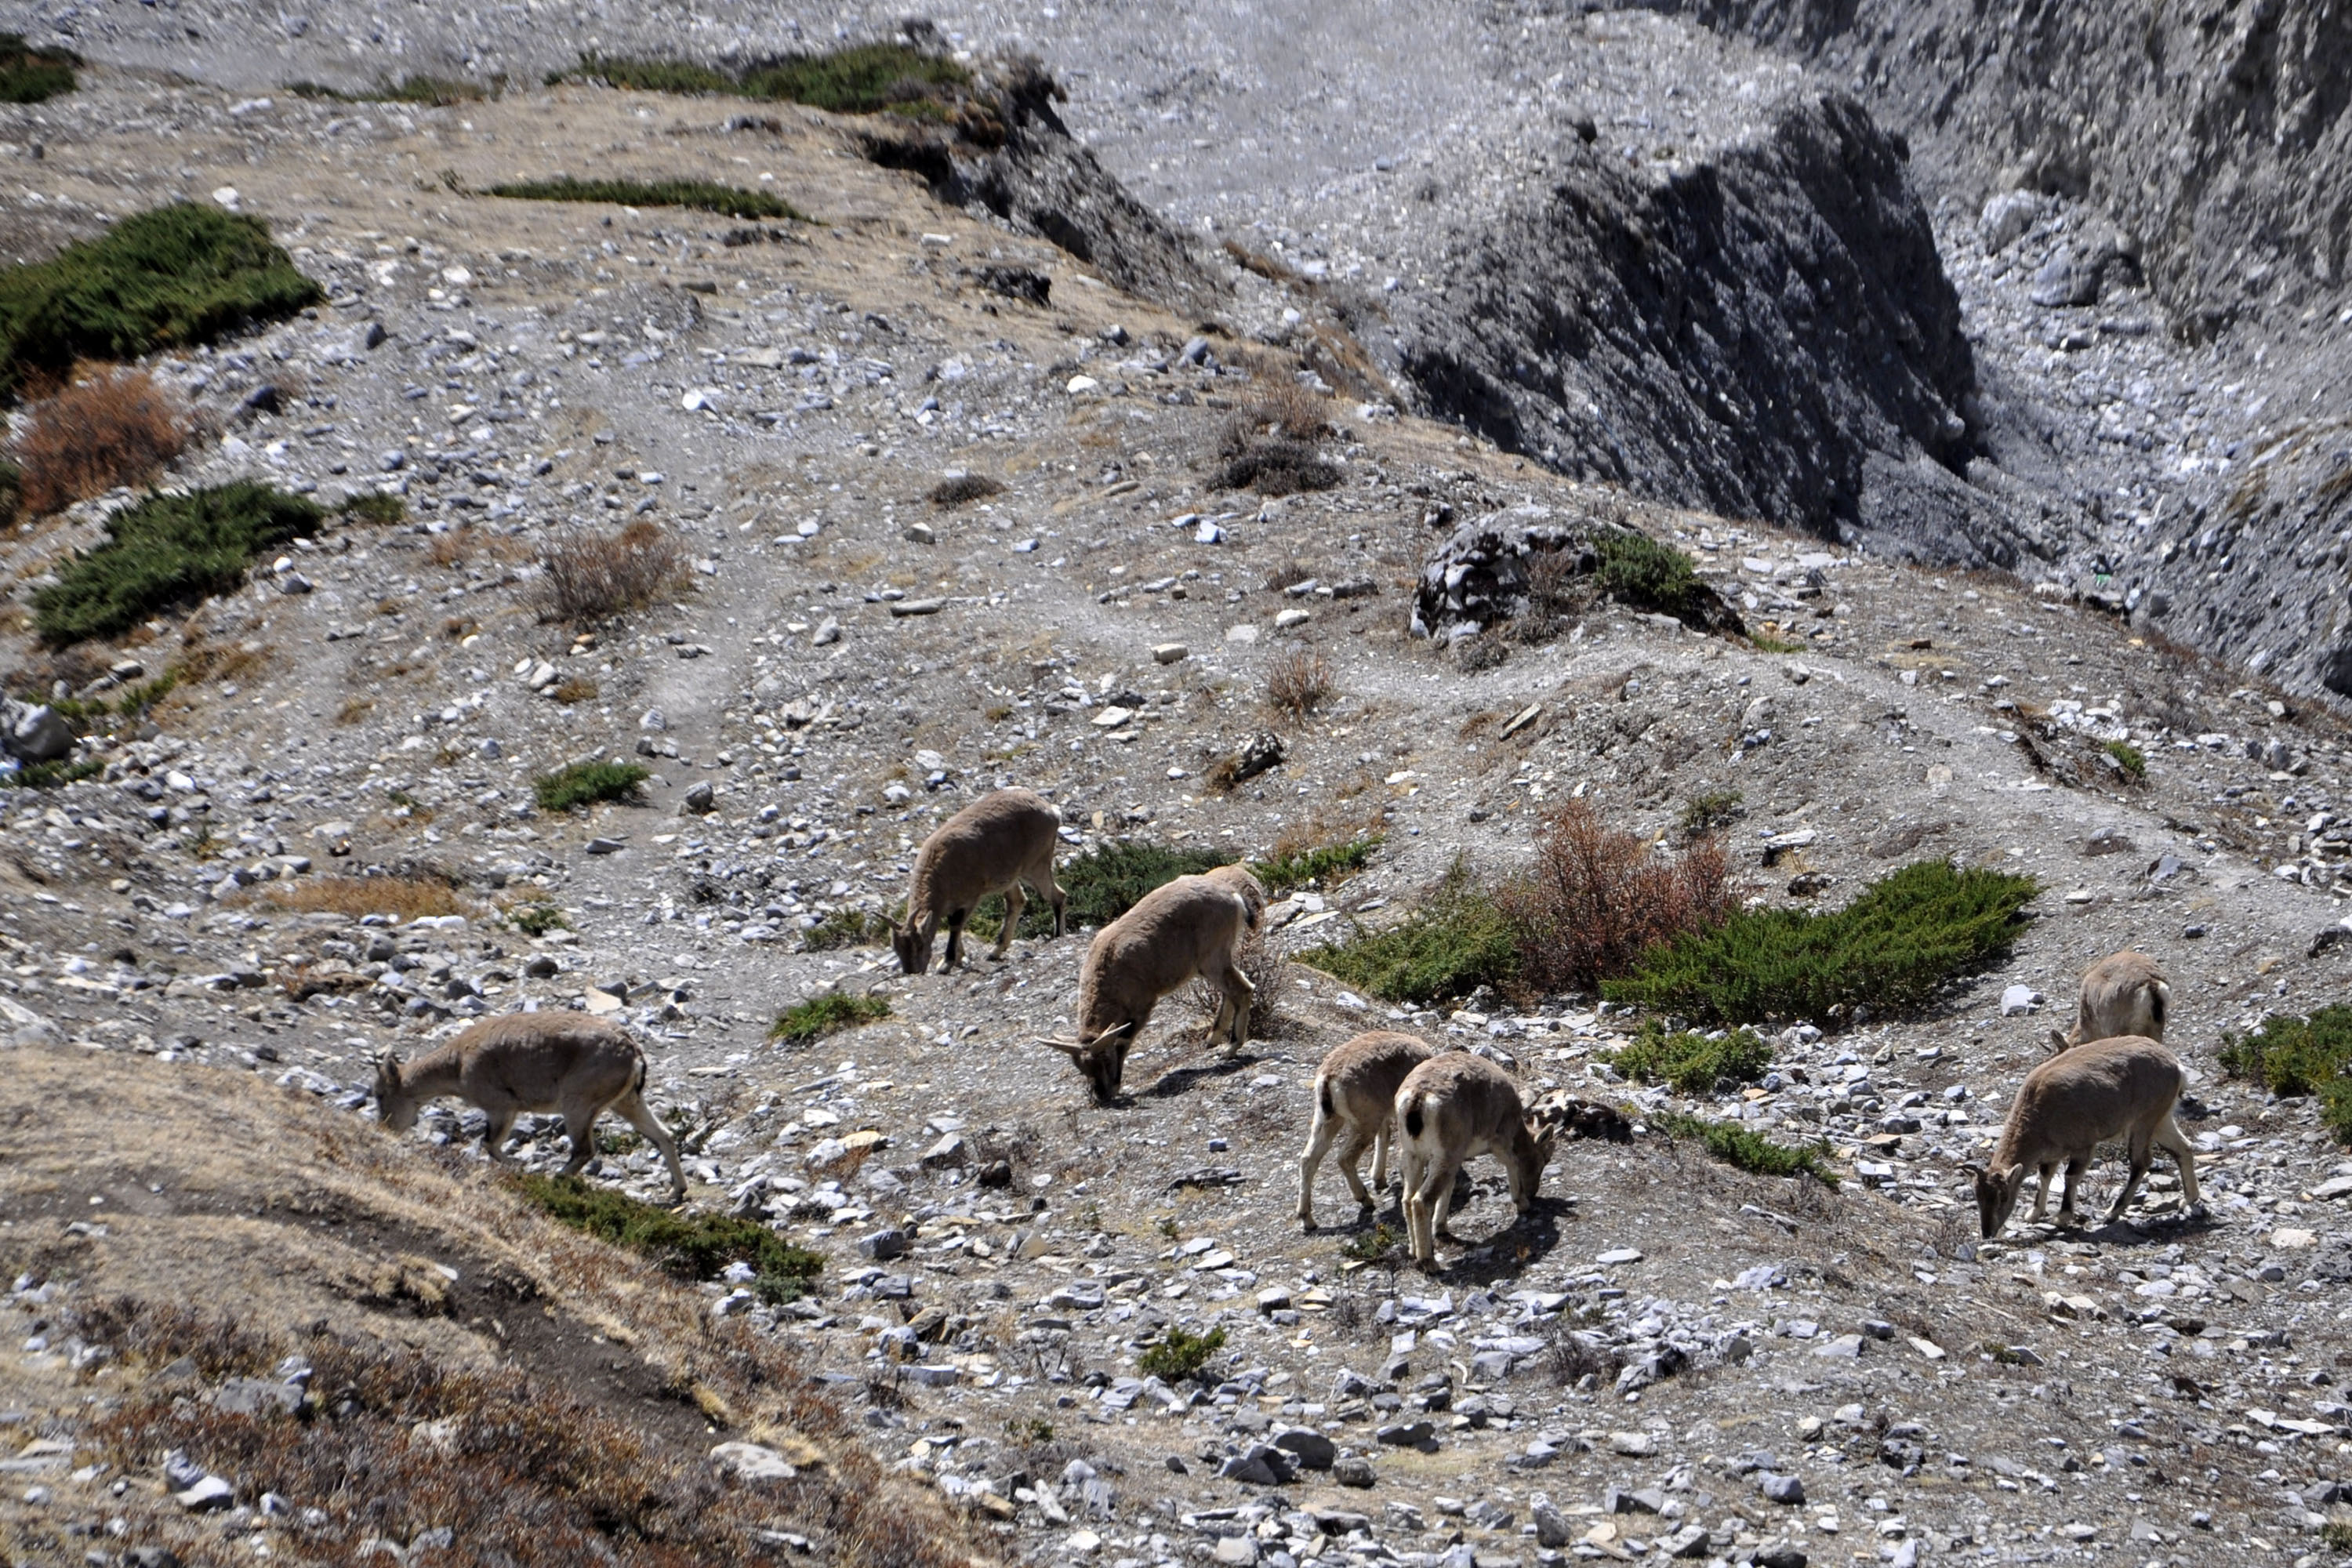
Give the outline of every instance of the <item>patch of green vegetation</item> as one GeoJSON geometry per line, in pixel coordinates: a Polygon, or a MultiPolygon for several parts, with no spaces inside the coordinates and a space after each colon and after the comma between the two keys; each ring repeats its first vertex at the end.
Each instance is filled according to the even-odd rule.
{"type": "Polygon", "coordinates": [[[1193,1333],[1171,1324],[1161,1342],[1147,1348],[1139,1357],[1138,1366],[1147,1376],[1156,1376],[1171,1383],[1196,1375],[1213,1354],[1223,1347],[1227,1336],[1221,1327],[1202,1334],[1193,1333]]]}
{"type": "Polygon", "coordinates": [[[767,1037],[773,1041],[788,1044],[808,1044],[824,1037],[887,1017],[891,1011],[887,999],[831,992],[795,1004],[780,1014],[770,1026],[767,1037]]]}
{"type": "Polygon", "coordinates": [[[364,523],[388,526],[403,522],[406,516],[404,502],[401,497],[379,492],[364,492],[349,497],[338,509],[339,515],[364,523]]]}
{"type": "Polygon", "coordinates": [[[1339,1247],[1342,1255],[1352,1260],[1370,1265],[1381,1262],[1403,1244],[1405,1238],[1383,1222],[1352,1237],[1339,1247]]]}
{"type": "Polygon", "coordinates": [[[1742,792],[1734,788],[1705,792],[1688,798],[1676,823],[1681,836],[1686,840],[1701,837],[1745,815],[1742,792]]]}
{"type": "Polygon", "coordinates": [[[1595,578],[1602,590],[1621,602],[1640,608],[1683,617],[1692,613],[1704,587],[1696,574],[1690,558],[1679,550],[1636,532],[1604,531],[1594,542],[1600,563],[1595,578]]]}
{"type": "Polygon", "coordinates": [[[94,760],[75,761],[61,758],[48,762],[27,763],[12,772],[0,772],[0,787],[50,789],[97,776],[104,772],[105,763],[94,760]]]}
{"type": "Polygon", "coordinates": [[[2145,754],[2127,742],[2118,740],[2107,742],[2104,748],[2106,753],[2115,760],[2125,775],[2135,783],[2144,783],[2147,775],[2147,763],[2145,754]]]}
{"type": "Polygon", "coordinates": [[[21,35],[0,32],[0,103],[34,104],[73,91],[78,84],[76,68],[82,63],[79,56],[68,50],[31,46],[21,35]]]}
{"type": "Polygon", "coordinates": [[[1321,846],[1308,850],[1282,854],[1251,868],[1269,893],[1276,896],[1314,880],[1329,887],[1363,868],[1384,841],[1384,835],[1375,833],[1341,843],[1321,846]]]}
{"type": "Polygon", "coordinates": [[[682,1213],[647,1204],[575,1176],[523,1174],[515,1178],[525,1197],[558,1222],[607,1242],[643,1253],[677,1278],[692,1281],[713,1279],[730,1265],[741,1261],[756,1270],[753,1287],[765,1300],[781,1301],[797,1299],[823,1269],[821,1256],[792,1244],[758,1221],[728,1215],[682,1213]]]}
{"type": "Polygon", "coordinates": [[[63,378],[79,359],[130,360],[163,349],[205,343],[237,328],[289,315],[324,298],[319,284],[299,272],[258,219],[181,202],[125,218],[100,238],[73,245],[46,261],[0,269],[0,402],[16,396],[29,374],[63,378]]]}
{"type": "Polygon", "coordinates": [[[550,85],[567,79],[598,80],[614,88],[694,95],[718,93],[801,103],[838,113],[864,114],[887,110],[922,114],[920,108],[971,84],[970,71],[951,59],[898,43],[854,46],[822,54],[787,56],[751,67],[739,76],[691,62],[583,55],[576,68],[550,74],[550,85]]]}
{"type": "Polygon", "coordinates": [[[177,669],[171,669],[154,679],[128,686],[115,696],[98,695],[85,699],[47,699],[28,694],[22,700],[33,703],[45,703],[70,722],[92,727],[110,726],[117,719],[137,716],[176,688],[182,679],[177,669]]]}
{"type": "Polygon", "coordinates": [[[582,181],[566,175],[557,179],[504,184],[489,187],[487,194],[509,198],[566,202],[596,203],[641,207],[677,207],[709,211],[740,219],[775,218],[808,221],[805,216],[782,200],[769,194],[701,181],[676,180],[649,183],[623,180],[582,181]]]}
{"type": "Polygon", "coordinates": [[[1681,1112],[1661,1112],[1643,1118],[1669,1137],[1695,1139],[1702,1142],[1712,1156],[1752,1173],[1780,1177],[1809,1175],[1833,1188],[1840,1184],[1833,1169],[1834,1152],[1826,1139],[1802,1147],[1783,1144],[1730,1122],[1714,1121],[1681,1112]]]}
{"type": "Polygon", "coordinates": [[[413,72],[396,82],[383,81],[373,89],[351,93],[314,81],[304,80],[289,84],[286,90],[297,98],[343,102],[398,102],[428,107],[448,107],[483,100],[504,88],[504,78],[498,78],[487,85],[462,79],[443,78],[413,72]]]}
{"type": "Polygon", "coordinates": [[[1693,1031],[1670,1031],[1652,1019],[1633,1043],[1614,1053],[1602,1053],[1601,1058],[1631,1079],[1644,1082],[1664,1082],[1680,1094],[1692,1097],[1710,1093],[1721,1083],[1751,1082],[1761,1078],[1771,1061],[1771,1047],[1751,1031],[1741,1027],[1712,1035],[1693,1031]]]}
{"type": "Polygon", "coordinates": [[[583,54],[575,68],[550,72],[546,79],[550,87],[569,80],[593,80],[616,89],[691,95],[739,92],[735,78],[707,67],[678,60],[655,60],[583,54]]]}
{"type": "Polygon", "coordinates": [[[1789,654],[1808,651],[1808,645],[1802,642],[1787,640],[1761,632],[1751,632],[1748,638],[1757,651],[1770,654],[1789,654]]]}
{"type": "MultiPolygon", "coordinates": [[[[1066,924],[1071,930],[1106,925],[1126,912],[1146,894],[1180,876],[1201,873],[1227,862],[1213,851],[1179,848],[1141,841],[1115,841],[1056,865],[1055,878],[1065,892],[1066,924]]],[[[967,924],[968,933],[992,939],[1001,929],[1004,910],[1002,896],[993,896],[981,902],[967,924]]],[[[1052,908],[1042,900],[1033,900],[1025,910],[1018,935],[1032,938],[1050,935],[1053,928],[1052,908]]]]}
{"type": "Polygon", "coordinates": [[[2352,1005],[2330,1005],[2305,1016],[2276,1016],[2264,1019],[2258,1028],[2243,1037],[2225,1031],[2219,1061],[2230,1076],[2250,1079],[2282,1098],[2318,1097],[2323,1121],[2341,1142],[2352,1144],[2352,1078],[2346,1069],[2352,1065],[2352,1005]]]}
{"type": "Polygon", "coordinates": [[[562,811],[598,802],[628,800],[637,796],[649,770],[636,763],[597,762],[572,764],[533,780],[534,797],[541,810],[562,811]]]}
{"type": "Polygon", "coordinates": [[[53,646],[121,635],[163,610],[237,588],[251,560],[316,531],[324,514],[310,500],[247,480],[177,495],[153,495],[108,519],[109,540],[67,563],[57,584],[38,591],[34,597],[35,620],[41,637],[53,646]]]}
{"type": "Polygon", "coordinates": [[[1726,1026],[1804,1019],[1826,1024],[1836,1009],[1862,1004],[1881,1014],[1923,1003],[1955,975],[1981,967],[2006,951],[2024,926],[2024,907],[2040,890],[2032,878],[1981,868],[1958,870],[1943,861],[1923,861],[1874,882],[1843,909],[1825,915],[1784,909],[1741,910],[1720,926],[1651,948],[1630,975],[1602,983],[1605,998],[1726,1026]]]}
{"type": "Polygon", "coordinates": [[[2323,1525],[2320,1532],[2322,1544],[2333,1552],[2352,1552],[2352,1522],[2341,1521],[2330,1521],[2323,1525]]]}
{"type": "Polygon", "coordinates": [[[888,921],[878,914],[858,909],[841,908],[824,917],[803,932],[804,950],[814,952],[877,945],[887,942],[892,931],[888,921]]]}
{"type": "Polygon", "coordinates": [[[530,901],[507,910],[507,919],[516,928],[533,937],[541,937],[552,931],[572,929],[570,921],[561,907],[550,901],[530,901]]]}
{"type": "Polygon", "coordinates": [[[1041,1447],[1054,1440],[1055,1427],[1041,1417],[1007,1417],[1003,1428],[1015,1443],[1030,1447],[1041,1447]]]}
{"type": "Polygon", "coordinates": [[[0,529],[10,527],[16,522],[21,505],[22,474],[18,466],[0,458],[0,529]]]}
{"type": "Polygon", "coordinates": [[[1485,889],[1477,886],[1465,863],[1457,859],[1446,875],[1401,922],[1378,931],[1359,930],[1343,942],[1302,952],[1297,958],[1370,994],[1392,1002],[1427,1004],[1465,994],[1483,984],[1505,986],[1517,973],[1518,956],[1515,928],[1485,889]]]}

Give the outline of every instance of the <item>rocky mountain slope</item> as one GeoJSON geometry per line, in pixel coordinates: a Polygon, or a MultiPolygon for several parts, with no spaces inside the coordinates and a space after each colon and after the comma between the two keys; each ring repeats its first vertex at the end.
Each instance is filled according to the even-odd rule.
{"type": "MultiPolygon", "coordinates": [[[[567,1388],[661,1480],[638,1520],[709,1519],[672,1561],[904,1562],[914,1549],[844,1497],[903,1499],[920,1542],[1038,1563],[2005,1561],[2335,1561],[2343,1531],[2347,1182],[2317,1110],[2222,1073],[2221,1034],[2342,995],[2347,741],[2337,722],[2091,607],[1996,573],[1945,573],[1563,474],[1365,394],[1323,401],[1343,300],[1236,267],[1227,331],[1116,287],[1099,266],[870,156],[871,123],[797,108],[568,85],[445,107],[310,100],[175,78],[84,35],[96,64],[74,96],[0,112],[10,243],[37,255],[182,194],[260,216],[326,295],[304,315],[145,365],[216,428],[165,476],[175,486],[257,476],[323,502],[394,495],[400,515],[341,512],[234,588],[100,645],[40,646],[26,602],[132,495],[105,495],[0,538],[9,692],[82,700],[68,784],[1,792],[1,1256],[20,1333],[0,1355],[0,1549],[25,1562],[487,1562],[521,1551],[476,1485],[394,1511],[322,1436],[301,1468],[268,1443],[363,1431],[384,1473],[425,1476],[507,1439],[402,1404],[337,1405],[350,1345],[567,1388]],[[1767,1077],[1691,1095],[1628,1083],[1602,1060],[1641,1020],[1570,993],[1391,1007],[1295,959],[1328,938],[1394,921],[1449,873],[1523,866],[1543,813],[1569,798],[1670,843],[1695,805],[1720,812],[1745,893],[1773,908],[1831,906],[1915,858],[2029,871],[2045,887],[2014,950],[1916,1014],[1808,1020],[1774,1032],[1767,1077]],[[1066,1028],[1086,933],[910,978],[871,939],[925,833],[981,790],[1051,789],[1071,858],[1123,840],[1251,858],[1379,837],[1364,861],[1278,899],[1267,1026],[1238,1059],[1204,1049],[1185,998],[1164,1005],[1109,1110],[1035,1037],[1066,1028]],[[525,1005],[620,1015],[648,1045],[652,1098],[688,1134],[692,1212],[743,1215],[823,1256],[811,1292],[778,1301],[738,1277],[682,1285],[540,1220],[478,1153],[478,1116],[451,1101],[396,1142],[368,1113],[372,1062],[525,1005]],[[1643,1130],[1564,1146],[1523,1221],[1486,1162],[1434,1276],[1406,1269],[1327,1175],[1312,1232],[1295,1217],[1312,1071],[1326,1049],[1374,1023],[1488,1053],[1527,1087],[1609,1100],[1643,1130]],[[1977,1242],[1967,1176],[2086,962],[2128,943],[2166,966],[2209,1213],[2186,1215],[2165,1171],[2121,1224],[1977,1242]],[[1750,637],[1592,599],[1539,636],[1494,630],[1446,650],[1408,634],[1423,563],[1454,527],[1523,504],[1640,531],[1685,552],[1750,637]],[[677,543],[684,581],[648,607],[588,625],[551,614],[548,547],[641,521],[677,543]],[[786,196],[809,223],[487,195],[495,182],[568,174],[713,180],[786,196]],[[1661,1130],[1680,1111],[1828,1152],[1838,1186],[1748,1173],[1661,1130]],[[1283,460],[1328,484],[1274,498],[1229,483],[1234,459],[1302,409],[1320,422],[1283,460]],[[538,804],[534,780],[589,760],[648,768],[638,796],[568,810],[538,804]],[[780,1012],[829,995],[888,1012],[813,1042],[769,1037],[780,1012]],[[244,1320],[229,1354],[130,1331],[170,1310],[244,1320]],[[1224,1337],[1192,1377],[1144,1360],[1175,1331],[1224,1337]],[[98,710],[168,669],[181,683],[127,714],[98,710]],[[1321,671],[1316,702],[1276,707],[1276,677],[1321,671]],[[1283,760],[1224,791],[1219,767],[1247,750],[1283,760]]],[[[2048,355],[2126,385],[2170,363],[2091,316],[2092,344],[2048,355]]],[[[595,1180],[650,1198],[667,1190],[654,1152],[614,1142],[595,1180]]],[[[2013,285],[1994,247],[1954,267],[1963,304],[2013,285]]],[[[1625,36],[1712,50],[1707,36],[1640,16],[1625,36]]],[[[560,1127],[530,1118],[520,1157],[559,1166],[560,1127]]]]}

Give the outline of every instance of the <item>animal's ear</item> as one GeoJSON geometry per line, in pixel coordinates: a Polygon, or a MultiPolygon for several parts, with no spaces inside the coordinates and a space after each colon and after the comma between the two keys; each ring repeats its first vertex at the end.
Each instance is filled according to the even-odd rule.
{"type": "Polygon", "coordinates": [[[2053,1055],[2062,1053],[2069,1048],[2069,1042],[2065,1033],[2053,1028],[2048,1031],[2049,1047],[2053,1055]]]}
{"type": "Polygon", "coordinates": [[[387,1080],[396,1083],[400,1077],[402,1065],[399,1058],[392,1051],[388,1049],[379,1053],[375,1060],[375,1066],[380,1079],[387,1080]]]}
{"type": "Polygon", "coordinates": [[[1980,1181],[1986,1179],[1989,1173],[1987,1167],[1980,1163],[1970,1162],[1962,1163],[1961,1169],[1974,1178],[1980,1181]]]}

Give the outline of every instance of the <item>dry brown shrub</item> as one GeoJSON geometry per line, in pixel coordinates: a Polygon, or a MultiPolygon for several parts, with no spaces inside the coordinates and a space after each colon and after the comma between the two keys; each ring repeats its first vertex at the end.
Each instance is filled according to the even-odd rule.
{"type": "Polygon", "coordinates": [[[1328,662],[1309,649],[1295,648],[1278,655],[1270,667],[1265,679],[1265,700],[1270,708],[1301,721],[1332,698],[1336,689],[1328,662]]]}
{"type": "Polygon", "coordinates": [[[929,491],[927,498],[933,506],[950,509],[1003,493],[1006,486],[991,477],[980,474],[968,474],[942,481],[929,491]]]}
{"type": "Polygon", "coordinates": [[[235,646],[204,641],[199,635],[192,633],[173,667],[183,684],[240,679],[266,668],[271,658],[272,648],[257,641],[235,646]]]}
{"type": "MultiPolygon", "coordinates": [[[[1249,1033],[1253,1038],[1276,1038],[1286,1033],[1286,1021],[1278,1009],[1286,961],[1271,948],[1262,933],[1246,936],[1241,952],[1241,969],[1255,988],[1250,1010],[1249,1033]]],[[[1190,1000],[1206,1027],[1213,1025],[1222,1006],[1222,993],[1208,980],[1196,980],[1191,988],[1190,1000]]]]}
{"type": "Polygon", "coordinates": [[[189,444],[189,424],[184,407],[144,371],[93,369],[31,410],[28,427],[16,438],[16,455],[22,468],[22,506],[30,516],[51,513],[122,485],[150,481],[189,444]]]}
{"type": "Polygon", "coordinates": [[[308,879],[273,883],[263,893],[268,901],[293,912],[331,912],[356,919],[371,914],[395,915],[406,921],[421,916],[477,915],[479,908],[459,895],[447,882],[429,877],[345,877],[308,879]]]}
{"type": "Polygon", "coordinates": [[[469,521],[432,537],[427,548],[427,558],[434,565],[444,568],[455,568],[478,558],[503,562],[520,561],[530,555],[529,546],[517,538],[480,529],[469,521]]]}
{"type": "Polygon", "coordinates": [[[1646,839],[1608,827],[1588,802],[1570,799],[1549,811],[1538,834],[1535,863],[1500,890],[1496,900],[1521,933],[1521,980],[1538,991],[1591,989],[1602,978],[1623,973],[1646,948],[1682,933],[1719,924],[1738,907],[1738,889],[1724,846],[1713,837],[1700,838],[1676,857],[1661,855],[1646,839]]]}
{"type": "Polygon", "coordinates": [[[553,700],[562,704],[568,706],[593,700],[600,694],[600,687],[592,678],[575,676],[565,679],[553,689],[553,700]]]}
{"type": "Polygon", "coordinates": [[[632,521],[613,536],[578,530],[558,540],[544,552],[548,607],[552,618],[578,622],[602,619],[649,604],[673,588],[684,574],[684,555],[677,544],[659,525],[642,519],[632,521]]]}

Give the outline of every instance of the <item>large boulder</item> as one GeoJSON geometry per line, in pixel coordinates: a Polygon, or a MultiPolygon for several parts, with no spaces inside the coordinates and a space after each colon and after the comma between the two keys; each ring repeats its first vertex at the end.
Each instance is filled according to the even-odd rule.
{"type": "MultiPolygon", "coordinates": [[[[1528,613],[1539,568],[1549,562],[1566,578],[1587,578],[1601,574],[1604,556],[1616,549],[1655,548],[1644,534],[1625,525],[1529,502],[1465,521],[1425,559],[1417,589],[1412,629],[1415,636],[1452,640],[1528,613]]],[[[1698,631],[1744,631],[1737,612],[1713,588],[1685,574],[1685,580],[1657,600],[1640,602],[1637,607],[1673,615],[1698,631]]]]}
{"type": "Polygon", "coordinates": [[[26,763],[44,763],[61,758],[72,750],[76,738],[69,722],[47,704],[29,704],[11,700],[0,700],[0,749],[26,763]]]}

